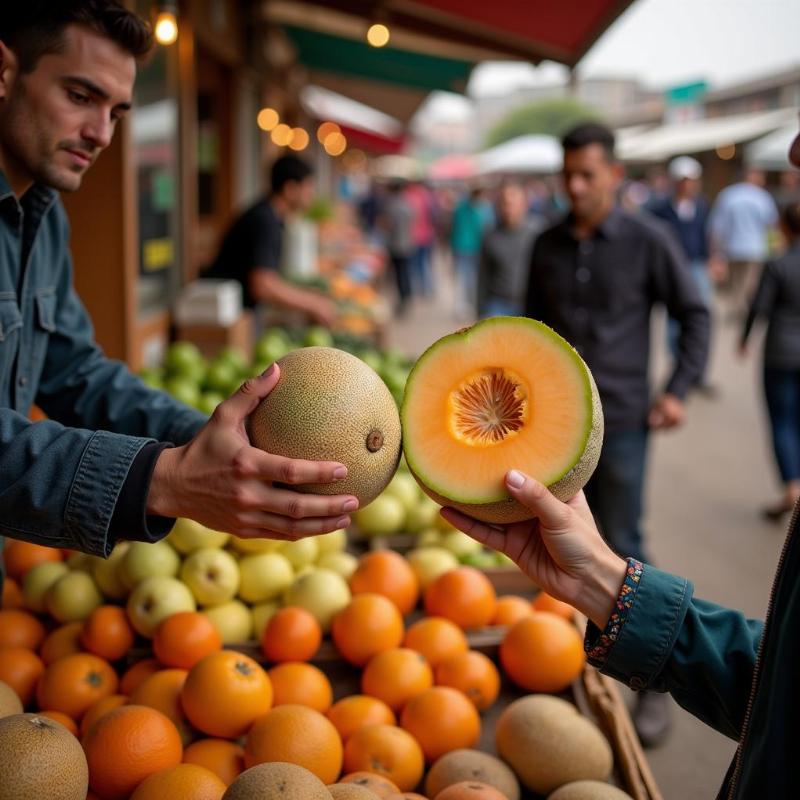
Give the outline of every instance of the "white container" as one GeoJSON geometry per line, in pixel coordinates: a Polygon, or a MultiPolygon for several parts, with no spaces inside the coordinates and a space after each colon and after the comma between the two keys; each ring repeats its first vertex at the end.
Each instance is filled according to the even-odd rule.
{"type": "Polygon", "coordinates": [[[229,326],[239,318],[242,312],[242,288],[237,280],[199,279],[184,286],[175,302],[174,317],[178,326],[203,325],[229,326]]]}

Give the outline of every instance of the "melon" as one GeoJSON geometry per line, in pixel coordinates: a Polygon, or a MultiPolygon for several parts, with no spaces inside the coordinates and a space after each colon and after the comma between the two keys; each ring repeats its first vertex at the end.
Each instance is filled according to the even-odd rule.
{"type": "Polygon", "coordinates": [[[331,795],[323,782],[313,773],[301,766],[284,762],[270,762],[256,765],[242,772],[227,789],[221,800],[330,800],[331,795]]]}
{"type": "Polygon", "coordinates": [[[293,490],[318,494],[353,494],[364,507],[381,493],[396,472],[401,452],[401,427],[397,406],[388,388],[374,370],[355,356],[335,348],[323,347],[309,347],[295,350],[279,360],[280,376],[276,386],[251,415],[248,421],[248,431],[252,444],[270,453],[295,459],[337,461],[349,468],[345,480],[331,483],[292,485],[293,490]]]}
{"type": "Polygon", "coordinates": [[[599,395],[591,373],[579,354],[560,336],[540,322],[522,317],[493,317],[439,339],[421,355],[409,375],[401,412],[405,459],[423,490],[438,503],[455,508],[473,517],[491,523],[508,523],[530,519],[533,513],[509,496],[503,480],[509,469],[522,470],[546,485],[557,498],[567,501],[583,487],[596,467],[603,439],[603,417],[599,395]]]}

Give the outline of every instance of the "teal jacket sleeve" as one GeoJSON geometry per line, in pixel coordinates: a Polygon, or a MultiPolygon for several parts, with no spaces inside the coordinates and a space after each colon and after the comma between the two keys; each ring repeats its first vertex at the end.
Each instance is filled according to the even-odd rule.
{"type": "MultiPolygon", "coordinates": [[[[679,704],[693,715],[732,739],[738,739],[743,725],[763,625],[761,621],[747,619],[743,614],[694,597],[692,583],[645,564],[633,604],[614,644],[609,650],[601,671],[627,684],[633,689],[669,692],[679,704]]],[[[600,635],[599,630],[590,623],[587,632],[587,648],[600,635]]]]}

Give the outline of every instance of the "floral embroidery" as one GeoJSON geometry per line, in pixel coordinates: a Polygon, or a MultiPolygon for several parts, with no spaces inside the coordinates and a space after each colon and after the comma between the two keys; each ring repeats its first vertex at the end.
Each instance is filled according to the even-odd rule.
{"type": "Polygon", "coordinates": [[[633,605],[643,570],[643,563],[633,558],[628,558],[626,574],[613,611],[604,629],[593,646],[589,647],[587,642],[587,654],[589,662],[596,667],[601,668],[604,664],[613,645],[618,639],[621,631],[633,605]]]}

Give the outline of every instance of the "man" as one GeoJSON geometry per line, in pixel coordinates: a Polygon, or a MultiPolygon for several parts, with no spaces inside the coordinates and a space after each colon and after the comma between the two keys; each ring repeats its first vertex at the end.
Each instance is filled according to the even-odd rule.
{"type": "MultiPolygon", "coordinates": [[[[710,312],[713,304],[713,288],[708,269],[708,222],[709,208],[705,199],[700,193],[700,182],[702,175],[702,166],[697,160],[688,156],[678,156],[668,164],[668,173],[671,183],[671,193],[648,205],[648,210],[668,224],[679,241],[700,295],[710,312]]],[[[679,323],[671,318],[668,323],[668,340],[673,356],[677,356],[677,345],[679,334],[679,323]]],[[[713,392],[712,388],[705,383],[701,374],[697,387],[707,392],[713,392]]]]}
{"type": "Polygon", "coordinates": [[[67,221],[56,191],[76,191],[89,167],[111,140],[116,127],[130,108],[137,61],[150,47],[150,29],[114,0],[29,0],[5,6],[0,19],[0,535],[107,556],[119,538],[154,541],[167,534],[176,516],[191,517],[210,527],[243,536],[289,538],[341,528],[356,498],[301,495],[278,486],[316,481],[331,482],[347,472],[342,464],[282,459],[249,446],[244,420],[277,383],[277,367],[246,383],[208,419],[162,393],[148,388],[120,363],[107,359],[93,340],[90,320],[73,287],[67,221]],[[47,413],[48,420],[32,424],[26,415],[34,401],[47,413]]]}
{"type": "MultiPolygon", "coordinates": [[[[608,128],[590,122],[572,129],[563,139],[564,157],[563,177],[571,208],[567,217],[540,235],[532,253],[525,314],[549,324],[578,350],[594,374],[603,406],[606,427],[602,455],[585,494],[601,529],[611,545],[619,554],[644,561],[641,524],[644,477],[649,429],[666,429],[682,424],[685,412],[683,398],[703,370],[708,346],[710,318],[675,241],[652,217],[623,210],[615,201],[623,170],[614,157],[614,136],[608,128]],[[648,384],[650,317],[653,304],[662,302],[681,327],[677,362],[663,392],[651,405],[648,384]]],[[[670,722],[663,694],[640,694],[633,719],[643,743],[653,745],[665,738],[670,722]]]]}
{"type": "Polygon", "coordinates": [[[290,216],[304,212],[313,200],[314,187],[312,170],[304,161],[292,154],[278,158],[272,165],[270,177],[270,195],[261,198],[236,219],[226,234],[216,259],[207,272],[207,277],[235,279],[241,283],[245,307],[251,308],[259,304],[281,307],[301,312],[322,325],[330,326],[336,319],[335,305],[331,299],[318,292],[293,285],[282,277],[280,271],[283,250],[284,224],[290,216]]]}
{"type": "Polygon", "coordinates": [[[478,265],[483,234],[489,223],[489,214],[483,197],[484,193],[481,188],[474,188],[458,202],[453,211],[450,241],[454,264],[456,283],[455,314],[458,319],[464,320],[473,319],[476,305],[478,265]]]}
{"type": "Polygon", "coordinates": [[[538,214],[528,214],[528,203],[524,187],[516,182],[507,182],[501,187],[498,200],[499,225],[486,234],[482,248],[478,279],[478,312],[481,317],[509,315],[518,315],[523,313],[528,270],[531,252],[537,235],[544,225],[542,216],[538,214]]]}
{"type": "Polygon", "coordinates": [[[412,233],[413,223],[413,210],[407,199],[402,181],[394,180],[387,186],[387,196],[381,221],[384,235],[386,248],[394,276],[397,293],[396,315],[401,316],[405,315],[412,292],[410,269],[410,263],[415,251],[415,246],[412,233]]]}
{"type": "Polygon", "coordinates": [[[720,275],[728,274],[730,297],[729,316],[738,321],[743,320],[759,278],[763,264],[769,253],[769,233],[777,227],[778,213],[774,200],[764,187],[766,182],[764,173],[761,169],[749,168],[745,172],[741,181],[730,186],[720,192],[715,201],[710,218],[712,273],[720,275]]]}

